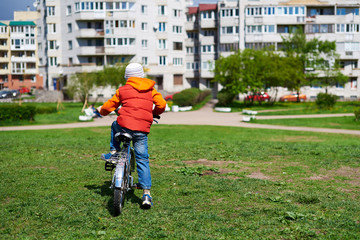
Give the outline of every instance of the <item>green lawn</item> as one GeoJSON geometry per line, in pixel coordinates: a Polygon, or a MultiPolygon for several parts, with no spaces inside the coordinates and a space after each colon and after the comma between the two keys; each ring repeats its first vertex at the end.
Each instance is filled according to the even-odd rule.
{"type": "Polygon", "coordinates": [[[326,128],[345,129],[356,130],[360,130],[360,121],[355,121],[355,117],[353,116],[347,116],[345,117],[338,117],[316,118],[310,118],[288,119],[276,119],[252,120],[252,123],[267,124],[277,125],[290,126],[302,126],[307,127],[326,128]]]}
{"type": "Polygon", "coordinates": [[[339,113],[354,113],[355,109],[360,108],[360,102],[337,102],[333,108],[328,110],[322,109],[318,109],[315,102],[295,103],[290,102],[286,103],[280,102],[275,102],[274,104],[266,103],[262,103],[261,105],[256,102],[253,106],[248,105],[244,105],[244,103],[239,101],[235,101],[231,106],[233,112],[240,112],[244,109],[259,111],[258,114],[262,116],[269,115],[289,115],[312,114],[316,114],[339,113]]]}
{"type": "Polygon", "coordinates": [[[153,184],[154,207],[148,211],[140,210],[141,192],[137,190],[128,196],[122,216],[113,217],[112,192],[109,188],[111,175],[104,171],[104,162],[98,160],[100,154],[108,150],[110,127],[98,128],[1,132],[0,184],[0,239],[213,239],[358,239],[360,235],[360,140],[359,136],[222,127],[198,126],[174,126],[158,125],[153,127],[149,139],[153,184]],[[203,175],[190,175],[202,171],[203,175]]]}
{"type": "MultiPolygon", "coordinates": [[[[28,122],[30,121],[16,121],[14,122],[0,121],[0,126],[6,126],[29,125],[33,125],[52,124],[69,123],[78,122],[79,116],[81,115],[85,115],[85,113],[81,112],[83,105],[82,103],[62,103],[63,108],[59,108],[57,112],[52,113],[48,114],[36,114],[34,121],[28,122]]],[[[48,106],[56,108],[58,103],[22,103],[22,106],[30,105],[39,106],[48,106]]],[[[97,104],[100,105],[102,104],[97,104]]]]}

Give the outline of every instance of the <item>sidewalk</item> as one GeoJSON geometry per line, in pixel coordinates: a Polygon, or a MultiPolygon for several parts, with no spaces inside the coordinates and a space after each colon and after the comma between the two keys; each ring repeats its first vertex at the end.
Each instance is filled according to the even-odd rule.
{"type": "MultiPolygon", "coordinates": [[[[270,129],[300,131],[315,132],[330,133],[345,134],[360,135],[360,130],[331,129],[327,128],[296,127],[248,123],[242,122],[242,115],[239,113],[227,113],[213,112],[213,103],[208,103],[201,109],[196,111],[182,112],[166,112],[162,114],[158,124],[163,125],[202,125],[225,126],[240,127],[249,128],[270,129]]],[[[0,127],[0,131],[13,131],[30,130],[53,129],[70,128],[93,127],[106,126],[110,127],[112,122],[117,119],[115,115],[112,115],[101,118],[97,118],[92,122],[82,122],[66,124],[42,125],[24,126],[4,127],[0,127]]],[[[315,118],[324,117],[347,116],[353,116],[353,114],[318,114],[316,115],[302,115],[280,116],[257,116],[257,119],[294,118],[315,118]]]]}

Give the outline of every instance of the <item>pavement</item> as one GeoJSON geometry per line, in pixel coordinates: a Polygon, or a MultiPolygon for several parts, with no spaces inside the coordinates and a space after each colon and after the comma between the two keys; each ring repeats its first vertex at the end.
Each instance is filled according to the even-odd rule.
{"type": "MultiPolygon", "coordinates": [[[[166,112],[161,115],[161,119],[158,120],[160,125],[201,125],[224,126],[241,127],[248,128],[271,129],[313,132],[330,133],[343,134],[360,135],[360,130],[354,130],[339,129],[323,128],[301,127],[286,126],[259,124],[242,122],[243,115],[237,112],[235,113],[213,112],[214,102],[209,102],[201,109],[196,111],[180,112],[166,112]]],[[[0,131],[10,131],[33,130],[51,129],[74,128],[88,127],[111,126],[111,123],[116,119],[116,115],[111,115],[101,118],[97,118],[90,122],[81,122],[65,124],[40,125],[24,126],[0,127],[0,131]]],[[[318,114],[312,115],[270,116],[256,116],[256,119],[274,119],[297,118],[314,118],[331,117],[354,116],[353,112],[348,114],[318,114]]]]}

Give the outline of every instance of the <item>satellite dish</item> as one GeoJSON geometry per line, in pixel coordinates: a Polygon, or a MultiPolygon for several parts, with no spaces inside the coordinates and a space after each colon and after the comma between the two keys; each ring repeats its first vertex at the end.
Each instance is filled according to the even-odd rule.
{"type": "Polygon", "coordinates": [[[34,2],[33,5],[34,8],[37,8],[38,4],[38,2],[34,2]]]}

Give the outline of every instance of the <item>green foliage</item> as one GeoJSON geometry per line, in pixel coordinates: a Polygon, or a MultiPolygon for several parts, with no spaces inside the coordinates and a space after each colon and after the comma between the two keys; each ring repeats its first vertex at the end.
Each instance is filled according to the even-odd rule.
{"type": "Polygon", "coordinates": [[[207,90],[201,91],[200,89],[196,88],[188,88],[190,89],[186,89],[178,93],[174,94],[173,99],[173,101],[174,105],[185,106],[193,106],[201,102],[208,96],[211,94],[211,90],[207,90]]]}
{"type": "Polygon", "coordinates": [[[232,103],[235,98],[235,95],[233,93],[229,92],[224,89],[222,89],[219,93],[218,91],[217,97],[218,101],[217,105],[220,106],[228,106],[232,103]]]}
{"type": "Polygon", "coordinates": [[[73,75],[72,74],[71,80],[68,86],[67,87],[67,92],[72,96],[77,97],[83,102],[85,102],[85,100],[88,100],[90,91],[92,91],[96,85],[98,80],[97,79],[97,74],[94,72],[89,73],[87,72],[80,72],[82,73],[77,73],[73,75]]]}
{"type": "Polygon", "coordinates": [[[316,104],[320,109],[329,109],[333,108],[336,103],[336,101],[338,97],[335,95],[324,93],[320,93],[317,95],[316,104]]]}
{"type": "Polygon", "coordinates": [[[357,108],[354,112],[355,116],[355,120],[358,121],[360,120],[360,108],[357,108]]]}
{"type": "Polygon", "coordinates": [[[15,105],[0,105],[0,121],[8,121],[29,120],[34,120],[34,117],[36,113],[36,108],[33,106],[28,105],[26,106],[21,106],[17,105],[13,104],[15,105]]]}
{"type": "Polygon", "coordinates": [[[36,105],[36,113],[39,114],[47,114],[56,113],[57,111],[57,110],[56,106],[40,105],[36,105]]]}
{"type": "Polygon", "coordinates": [[[104,66],[104,69],[98,72],[97,73],[97,79],[96,86],[104,86],[102,87],[110,86],[116,88],[120,87],[119,86],[119,85],[123,85],[126,83],[125,76],[125,71],[127,64],[122,64],[118,63],[113,66],[104,66]]]}

